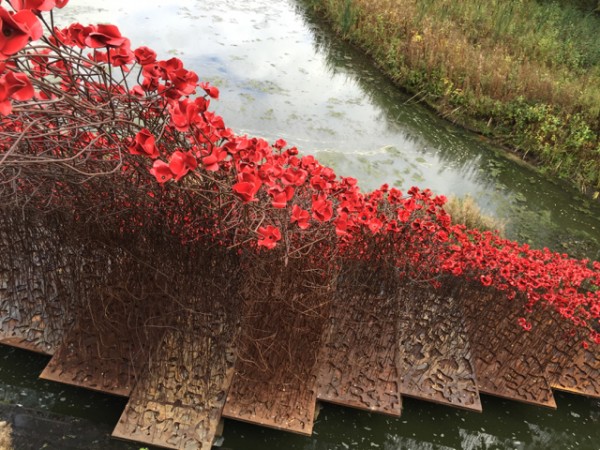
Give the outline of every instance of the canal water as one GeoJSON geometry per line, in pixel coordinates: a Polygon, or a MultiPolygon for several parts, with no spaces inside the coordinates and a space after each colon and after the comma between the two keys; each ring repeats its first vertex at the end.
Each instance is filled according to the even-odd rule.
{"type": "MultiPolygon", "coordinates": [[[[138,2],[74,0],[55,17],[59,23],[116,23],[134,46],[147,45],[164,57],[176,56],[201,76],[221,89],[221,99],[211,105],[234,131],[273,140],[282,137],[305,153],[313,154],[342,175],[355,176],[366,191],[385,183],[406,189],[413,185],[428,187],[438,194],[472,195],[484,211],[505,220],[507,237],[600,260],[600,207],[564,184],[551,181],[472,134],[446,123],[394,87],[360,52],[335,38],[324,24],[310,14],[302,0],[191,0],[138,2]]],[[[368,449],[600,449],[600,401],[557,392],[557,411],[482,396],[484,413],[477,414],[406,398],[402,418],[396,419],[325,405],[320,413],[312,437],[301,437],[227,420],[223,447],[240,450],[287,449],[317,450],[368,449]]],[[[49,448],[136,448],[140,446],[107,439],[126,401],[36,379],[49,358],[0,347],[0,420],[12,420],[16,439],[26,448],[40,448],[45,438],[49,448]]]]}

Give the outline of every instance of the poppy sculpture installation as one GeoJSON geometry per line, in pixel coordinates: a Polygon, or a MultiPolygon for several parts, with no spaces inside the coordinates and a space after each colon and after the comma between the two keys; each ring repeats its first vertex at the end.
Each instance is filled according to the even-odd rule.
{"type": "Polygon", "coordinates": [[[311,434],[317,399],[398,416],[402,410],[401,394],[480,411],[479,391],[553,407],[552,387],[600,397],[600,264],[526,246],[453,223],[444,209],[445,197],[413,187],[406,194],[385,185],[370,193],[360,192],[355,179],[342,177],[285,142],[236,135],[209,107],[220,92],[174,58],[161,61],[149,47],[134,48],[115,26],[74,24],[62,29],[54,26],[53,14],[68,0],[14,0],[0,4],[0,243],[0,342],[53,355],[41,377],[130,397],[113,435],[169,448],[209,448],[222,416],[306,434],[311,434]]]}

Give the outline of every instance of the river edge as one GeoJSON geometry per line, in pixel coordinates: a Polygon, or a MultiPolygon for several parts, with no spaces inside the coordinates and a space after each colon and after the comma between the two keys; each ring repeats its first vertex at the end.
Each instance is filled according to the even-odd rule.
{"type": "MultiPolygon", "coordinates": [[[[379,64],[362,48],[342,36],[322,14],[315,11],[311,6],[315,0],[297,0],[298,9],[310,26],[324,30],[323,41],[336,40],[351,50],[350,54],[361,60],[383,79],[387,86],[383,90],[388,97],[402,96],[401,103],[421,110],[433,118],[440,128],[453,127],[476,143],[485,159],[494,159],[489,164],[517,168],[521,178],[502,177],[503,187],[488,185],[492,193],[494,207],[490,207],[490,199],[480,191],[454,192],[449,189],[442,189],[432,182],[432,177],[422,180],[409,180],[413,185],[431,188],[436,193],[460,199],[474,195],[482,215],[496,219],[506,238],[538,248],[548,247],[553,252],[566,253],[577,259],[600,260],[600,237],[597,233],[600,201],[595,201],[590,194],[585,195],[578,190],[574,184],[560,178],[551,176],[532,163],[531,157],[524,161],[513,148],[500,145],[471,127],[458,125],[444,117],[430,104],[417,100],[405,89],[384,72],[379,64]],[[565,217],[579,217],[582,207],[593,221],[586,225],[585,230],[573,227],[566,222],[555,223],[554,212],[560,211],[559,215],[565,217]],[[563,193],[554,199],[554,207],[542,200],[548,190],[563,193]],[[513,196],[512,188],[522,192],[513,196]],[[531,212],[526,205],[533,205],[531,212]],[[572,210],[574,204],[581,205],[572,210]]],[[[341,173],[344,172],[336,161],[321,158],[327,154],[319,151],[315,156],[341,173]]],[[[370,90],[375,88],[365,81],[363,89],[370,90]]],[[[443,152],[454,147],[450,144],[440,148],[443,152]]],[[[324,47],[334,47],[330,43],[320,43],[324,47]]],[[[347,54],[340,53],[339,58],[349,58],[347,54]]],[[[405,183],[401,187],[406,188],[411,185],[405,183]]],[[[390,155],[395,158],[401,155],[390,155]]]]}
{"type": "MultiPolygon", "coordinates": [[[[600,180],[596,178],[594,187],[585,181],[585,176],[596,173],[593,177],[599,177],[600,168],[595,160],[577,159],[577,164],[586,166],[586,175],[581,175],[582,171],[559,172],[562,163],[570,158],[561,159],[554,169],[550,164],[545,163],[542,156],[533,153],[540,149],[524,149],[504,141],[503,137],[495,127],[490,127],[491,117],[487,120],[476,117],[477,112],[464,113],[465,107],[449,104],[447,97],[433,98],[435,94],[429,91],[427,86],[416,92],[411,86],[393,73],[394,68],[402,67],[402,63],[389,60],[389,56],[380,54],[368,47],[373,43],[362,37],[361,30],[356,28],[353,22],[358,11],[374,21],[380,17],[371,17],[368,12],[362,11],[352,0],[345,0],[343,14],[336,10],[340,2],[317,0],[303,0],[301,1],[341,39],[358,50],[371,60],[380,72],[404,93],[411,97],[411,101],[417,102],[433,112],[445,121],[477,135],[486,143],[504,151],[507,157],[534,170],[551,181],[560,181],[569,184],[590,199],[600,204],[600,180]],[[381,57],[388,58],[387,64],[381,57]],[[592,171],[589,164],[593,165],[592,171]]],[[[595,152],[600,151],[600,146],[596,137],[597,148],[595,152]]],[[[548,113],[553,120],[558,116],[548,113]]],[[[497,122],[504,118],[499,115],[497,122]]],[[[541,103],[540,107],[549,106],[541,103]]]]}

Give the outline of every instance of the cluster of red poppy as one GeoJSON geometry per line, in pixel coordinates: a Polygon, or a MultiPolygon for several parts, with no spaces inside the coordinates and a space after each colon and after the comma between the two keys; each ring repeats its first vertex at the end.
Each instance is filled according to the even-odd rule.
{"type": "MultiPolygon", "coordinates": [[[[170,232],[177,233],[185,243],[209,236],[225,245],[243,247],[270,257],[288,256],[314,242],[326,243],[340,257],[375,262],[385,261],[397,269],[398,276],[425,279],[436,285],[446,276],[463,278],[500,291],[509,299],[524,299],[526,309],[541,301],[553,306],[562,316],[590,332],[590,340],[600,344],[600,264],[522,245],[501,238],[494,233],[471,230],[453,223],[443,207],[446,197],[413,187],[405,193],[385,185],[369,194],[361,192],[354,178],[340,177],[309,155],[303,156],[281,139],[271,145],[263,139],[237,135],[225,126],[223,119],[209,110],[211,99],[218,99],[219,90],[185,68],[179,59],[158,60],[155,52],[145,46],[132,50],[129,41],[112,25],[83,26],[75,23],[64,29],[52,29],[44,38],[39,20],[42,12],[66,5],[67,0],[12,0],[12,12],[0,6],[0,114],[11,119],[2,121],[0,132],[24,130],[45,114],[60,114],[47,105],[66,105],[58,119],[52,119],[57,131],[41,140],[30,140],[24,152],[71,160],[119,161],[119,171],[109,173],[127,180],[143,196],[112,196],[90,190],[90,197],[104,208],[110,208],[105,200],[111,197],[115,211],[137,206],[138,214],[129,214],[121,227],[144,227],[145,217],[163,213],[168,217],[170,232]],[[70,117],[80,116],[82,111],[74,112],[72,98],[80,98],[83,104],[103,103],[112,109],[111,125],[68,127],[70,117]],[[79,71],[99,66],[110,75],[118,68],[124,81],[82,75],[79,71]],[[47,152],[49,147],[70,134],[77,135],[67,150],[47,152]],[[122,117],[117,104],[136,114],[135,120],[122,117]],[[203,95],[193,98],[198,87],[203,95]]],[[[65,184],[52,200],[72,207],[77,203],[65,184]]],[[[518,323],[527,331],[532,326],[522,317],[518,323]]],[[[0,157],[10,147],[15,150],[14,143],[0,147],[0,157]]],[[[87,106],[86,114],[94,114],[94,106],[87,106]]]]}

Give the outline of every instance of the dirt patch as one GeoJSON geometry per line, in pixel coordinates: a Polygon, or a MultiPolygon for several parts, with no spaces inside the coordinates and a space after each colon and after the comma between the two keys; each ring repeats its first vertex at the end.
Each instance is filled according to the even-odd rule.
{"type": "Polygon", "coordinates": [[[0,421],[0,450],[13,450],[12,439],[12,425],[5,421],[0,421]]]}

